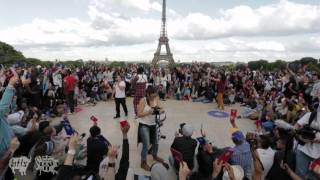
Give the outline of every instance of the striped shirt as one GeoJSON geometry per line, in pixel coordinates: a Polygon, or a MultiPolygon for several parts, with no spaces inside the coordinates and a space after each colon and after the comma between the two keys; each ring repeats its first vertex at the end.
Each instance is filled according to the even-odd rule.
{"type": "Polygon", "coordinates": [[[234,152],[232,156],[230,161],[231,165],[239,165],[243,168],[245,175],[245,177],[250,178],[251,178],[252,170],[252,157],[250,147],[250,146],[245,140],[245,142],[239,145],[237,145],[233,148],[234,152]]]}

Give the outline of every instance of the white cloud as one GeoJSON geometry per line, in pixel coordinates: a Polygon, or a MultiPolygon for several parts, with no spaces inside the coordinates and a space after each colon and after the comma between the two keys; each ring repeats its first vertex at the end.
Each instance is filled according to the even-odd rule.
{"type": "Polygon", "coordinates": [[[288,35],[315,32],[320,32],[320,5],[311,5],[294,3],[286,0],[283,0],[278,3],[269,5],[262,6],[256,9],[253,9],[248,6],[238,6],[231,9],[223,10],[220,11],[220,17],[214,18],[204,14],[198,13],[191,13],[186,17],[179,19],[173,20],[171,25],[177,24],[173,30],[173,36],[182,39],[201,39],[216,38],[232,36],[271,36],[288,35]]]}
{"type": "MultiPolygon", "coordinates": [[[[179,59],[190,60],[194,58],[212,59],[216,58],[236,60],[238,58],[243,59],[276,58],[285,57],[292,58],[305,53],[316,56],[320,49],[320,39],[316,36],[320,30],[320,5],[299,4],[284,0],[274,4],[261,6],[255,9],[248,6],[240,6],[220,11],[218,16],[214,17],[201,13],[191,13],[185,16],[180,15],[172,9],[169,8],[168,30],[174,55],[179,59]],[[309,33],[313,33],[313,37],[305,38],[309,33]]],[[[117,59],[123,58],[129,60],[151,59],[156,46],[156,41],[159,35],[160,27],[160,18],[161,4],[154,0],[91,0],[88,9],[89,21],[82,21],[76,18],[71,18],[51,20],[36,18],[30,23],[25,24],[0,30],[0,40],[10,43],[26,52],[28,56],[54,59],[55,58],[95,58],[102,59],[106,56],[117,59]],[[148,16],[153,13],[158,16],[148,16]],[[125,9],[126,13],[119,11],[125,9]]]]}

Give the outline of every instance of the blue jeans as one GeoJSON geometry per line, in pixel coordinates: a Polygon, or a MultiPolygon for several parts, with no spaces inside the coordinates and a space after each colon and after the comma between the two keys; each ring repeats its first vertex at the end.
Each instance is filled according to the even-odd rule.
{"type": "Polygon", "coordinates": [[[151,135],[150,130],[151,132],[151,127],[150,127],[143,125],[139,125],[139,137],[141,138],[143,146],[142,149],[141,156],[141,160],[146,162],[148,153],[148,148],[150,147],[150,143],[152,144],[152,153],[153,157],[156,157],[158,152],[158,143],[157,138],[158,140],[157,133],[158,132],[153,133],[154,135],[154,137],[150,137],[151,135]],[[151,141],[152,138],[155,141],[153,142],[149,142],[151,141]]]}
{"type": "Polygon", "coordinates": [[[309,170],[309,165],[312,160],[314,160],[314,159],[306,155],[306,154],[299,150],[297,150],[296,153],[296,171],[294,172],[298,173],[296,174],[302,178],[304,178],[307,174],[309,170]]]}

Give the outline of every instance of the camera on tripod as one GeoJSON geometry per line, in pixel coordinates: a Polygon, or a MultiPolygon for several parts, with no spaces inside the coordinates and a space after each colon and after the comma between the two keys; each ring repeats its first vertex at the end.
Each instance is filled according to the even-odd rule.
{"type": "Polygon", "coordinates": [[[153,108],[153,113],[151,114],[156,115],[160,115],[160,112],[161,108],[157,106],[153,108]]]}
{"type": "Polygon", "coordinates": [[[161,135],[160,127],[163,126],[163,122],[165,121],[166,117],[166,115],[162,113],[161,112],[161,108],[157,106],[152,108],[153,110],[152,116],[153,114],[155,117],[155,121],[158,127],[159,135],[161,139],[166,139],[166,136],[162,134],[161,135]]]}

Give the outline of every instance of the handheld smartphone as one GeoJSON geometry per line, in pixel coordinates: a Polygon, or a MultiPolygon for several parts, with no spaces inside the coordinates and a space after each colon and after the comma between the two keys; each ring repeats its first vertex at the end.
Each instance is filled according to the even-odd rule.
{"type": "Polygon", "coordinates": [[[183,157],[182,153],[172,148],[171,147],[171,152],[174,159],[180,163],[183,162],[183,157]]]}
{"type": "Polygon", "coordinates": [[[234,122],[237,116],[237,110],[235,109],[231,109],[230,116],[230,121],[234,122]]]}
{"type": "Polygon", "coordinates": [[[320,166],[320,159],[319,159],[312,161],[310,165],[310,169],[314,170],[312,169],[314,169],[318,166],[320,166]]]}
{"type": "Polygon", "coordinates": [[[218,158],[219,161],[228,162],[231,158],[233,154],[234,150],[230,148],[231,149],[226,150],[223,154],[221,154],[218,158]]]}
{"type": "Polygon", "coordinates": [[[127,120],[124,120],[120,121],[120,124],[122,128],[126,127],[128,125],[128,121],[127,120]]]}
{"type": "Polygon", "coordinates": [[[90,119],[92,121],[95,123],[99,120],[94,116],[91,116],[90,119]]]}

